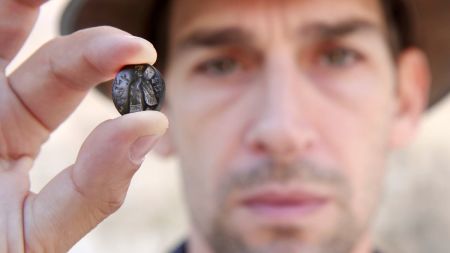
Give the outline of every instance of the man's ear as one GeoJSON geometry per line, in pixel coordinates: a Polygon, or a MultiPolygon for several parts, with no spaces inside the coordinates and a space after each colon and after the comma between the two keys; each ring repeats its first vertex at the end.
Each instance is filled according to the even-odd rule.
{"type": "MultiPolygon", "coordinates": [[[[176,152],[174,144],[173,146],[172,135],[170,125],[170,120],[169,123],[169,127],[166,132],[159,140],[156,146],[155,146],[153,150],[159,155],[164,157],[168,157],[174,155],[176,152]]],[[[168,114],[167,110],[165,106],[164,105],[161,111],[161,112],[167,115],[168,114]]]]}
{"type": "Polygon", "coordinates": [[[418,127],[423,113],[427,106],[429,89],[431,79],[428,61],[426,55],[420,50],[416,48],[412,48],[404,51],[400,56],[397,65],[398,69],[397,74],[396,106],[396,110],[394,116],[394,123],[391,138],[391,147],[396,148],[407,145],[414,137],[418,127]]]}

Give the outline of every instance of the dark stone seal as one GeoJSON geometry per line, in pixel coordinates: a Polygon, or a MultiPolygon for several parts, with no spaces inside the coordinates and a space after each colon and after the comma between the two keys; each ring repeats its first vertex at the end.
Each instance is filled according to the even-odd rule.
{"type": "Polygon", "coordinates": [[[116,108],[122,115],[130,113],[148,110],[160,110],[163,101],[165,90],[165,84],[161,74],[157,69],[150,65],[146,64],[142,64],[138,65],[129,65],[120,70],[113,81],[112,92],[112,97],[116,108]]]}

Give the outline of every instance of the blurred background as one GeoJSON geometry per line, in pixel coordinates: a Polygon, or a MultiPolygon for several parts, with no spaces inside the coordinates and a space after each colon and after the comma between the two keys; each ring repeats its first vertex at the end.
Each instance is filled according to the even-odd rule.
{"type": "MultiPolygon", "coordinates": [[[[415,142],[408,148],[393,154],[390,164],[390,170],[379,218],[375,225],[377,244],[386,249],[386,253],[450,253],[450,183],[450,135],[445,132],[450,130],[450,96],[426,114],[415,142]]],[[[180,187],[179,170],[176,159],[163,159],[151,154],[132,182],[128,196],[123,207],[95,229],[72,249],[71,253],[92,252],[100,253],[137,252],[166,252],[182,240],[187,230],[187,219],[180,187]]],[[[112,103],[97,92],[92,91],[81,105],[61,127],[53,133],[48,142],[44,145],[40,155],[31,173],[32,191],[38,191],[61,170],[72,164],[83,141],[92,130],[102,121],[119,116],[112,103]]],[[[58,35],[60,13],[69,0],[48,1],[42,8],[41,14],[33,32],[21,52],[7,70],[11,72],[32,53],[47,41],[58,35]]]]}

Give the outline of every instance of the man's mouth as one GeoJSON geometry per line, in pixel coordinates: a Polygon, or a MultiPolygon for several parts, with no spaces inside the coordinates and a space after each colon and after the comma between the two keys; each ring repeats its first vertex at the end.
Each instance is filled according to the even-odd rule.
{"type": "Polygon", "coordinates": [[[316,212],[327,204],[328,200],[326,197],[320,195],[297,189],[293,189],[287,190],[280,187],[273,187],[259,190],[246,195],[241,202],[243,207],[255,215],[272,220],[283,220],[300,219],[316,212]]]}

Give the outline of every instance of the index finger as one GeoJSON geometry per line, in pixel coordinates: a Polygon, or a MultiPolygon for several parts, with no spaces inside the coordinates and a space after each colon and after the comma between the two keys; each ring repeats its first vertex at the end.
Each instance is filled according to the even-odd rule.
{"type": "Polygon", "coordinates": [[[23,105],[37,121],[50,130],[54,129],[72,112],[85,96],[90,88],[102,82],[112,79],[122,66],[130,64],[147,63],[153,64],[156,59],[156,52],[153,46],[145,40],[111,27],[99,27],[80,31],[68,36],[58,38],[45,45],[39,50],[26,62],[8,77],[9,85],[23,105]]]}

